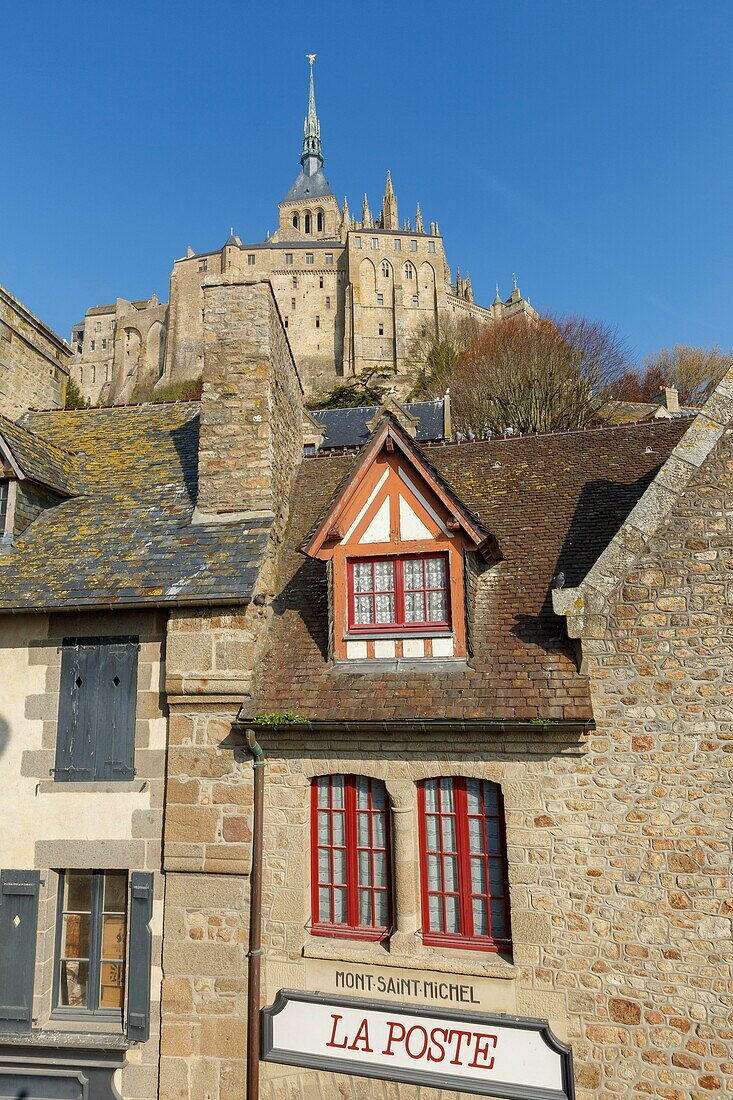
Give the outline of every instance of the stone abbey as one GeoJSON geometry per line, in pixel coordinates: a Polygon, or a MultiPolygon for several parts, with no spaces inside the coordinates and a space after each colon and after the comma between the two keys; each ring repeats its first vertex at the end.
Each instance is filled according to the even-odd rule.
{"type": "Polygon", "coordinates": [[[312,399],[329,392],[339,381],[373,369],[387,368],[395,373],[394,390],[403,397],[410,388],[410,342],[425,325],[439,327],[442,318],[470,318],[480,325],[521,312],[535,314],[516,286],[506,301],[497,294],[491,306],[475,303],[470,277],[452,279],[438,222],[425,224],[418,204],[414,220],[399,218],[397,198],[388,172],[380,214],[373,216],[365,194],[359,220],[351,216],[346,198],[341,207],[325,175],[311,59],[308,103],[299,174],[279,205],[278,229],[263,242],[245,243],[233,231],[222,248],[200,254],[191,250],[173,264],[168,305],[153,298],[135,302],[120,297],[112,304],[92,307],[71,334],[76,360],[71,373],[84,395],[95,404],[126,403],[149,397],[154,389],[200,378],[203,370],[203,288],[206,277],[236,274],[270,282],[306,394],[312,399]]]}

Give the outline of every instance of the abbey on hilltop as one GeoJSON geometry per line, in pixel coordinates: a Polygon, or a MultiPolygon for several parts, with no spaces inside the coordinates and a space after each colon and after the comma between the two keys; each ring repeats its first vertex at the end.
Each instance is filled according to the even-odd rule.
{"type": "Polygon", "coordinates": [[[170,302],[117,300],[114,304],[92,307],[71,335],[76,357],[72,375],[85,396],[95,403],[125,403],[146,397],[154,388],[200,378],[203,367],[202,287],[207,276],[228,273],[270,280],[306,393],[312,398],[328,392],[339,380],[375,367],[394,370],[396,392],[402,396],[410,386],[410,338],[427,323],[439,327],[441,316],[471,317],[481,324],[520,312],[535,313],[516,285],[507,301],[498,295],[488,308],[474,302],[470,277],[451,276],[438,223],[432,220],[426,228],[418,203],[414,218],[399,219],[397,198],[388,172],[380,214],[373,215],[365,194],[360,219],[352,218],[346,198],[341,207],[326,178],[313,81],[314,55],[310,55],[309,97],[299,174],[279,205],[278,229],[264,242],[245,243],[232,231],[222,248],[200,254],[189,248],[186,256],[174,262],[170,283],[170,302]]]}

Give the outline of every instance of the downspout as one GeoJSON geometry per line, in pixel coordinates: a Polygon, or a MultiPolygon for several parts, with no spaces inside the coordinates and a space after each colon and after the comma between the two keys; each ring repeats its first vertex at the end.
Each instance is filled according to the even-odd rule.
{"type": "Polygon", "coordinates": [[[246,745],[253,758],[253,817],[249,936],[248,963],[246,1100],[259,1100],[260,1030],[261,954],[262,883],[264,788],[265,755],[255,736],[255,732],[248,728],[246,732],[246,745]]]}

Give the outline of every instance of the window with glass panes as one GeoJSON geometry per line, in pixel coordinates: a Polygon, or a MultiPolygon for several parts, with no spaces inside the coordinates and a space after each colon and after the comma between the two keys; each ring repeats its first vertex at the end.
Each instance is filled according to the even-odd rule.
{"type": "Polygon", "coordinates": [[[420,628],[447,629],[450,625],[447,555],[443,554],[380,559],[354,559],[349,562],[349,628],[353,630],[368,629],[420,628]]]}
{"type": "Polygon", "coordinates": [[[368,777],[352,775],[328,775],[315,778],[312,783],[312,931],[316,934],[367,939],[383,939],[388,933],[391,922],[391,880],[389,823],[386,790],[383,782],[368,777]]]}
{"type": "Polygon", "coordinates": [[[421,862],[423,942],[428,945],[468,946],[493,951],[507,951],[511,944],[508,878],[503,802],[500,787],[495,783],[481,779],[444,777],[420,783],[418,796],[421,862]]]}
{"type": "Polygon", "coordinates": [[[69,870],[60,875],[54,1005],[57,1012],[105,1014],[120,1015],[124,1003],[127,927],[127,871],[69,870]]]}
{"type": "Polygon", "coordinates": [[[5,479],[0,479],[0,537],[4,534],[5,530],[7,514],[7,508],[9,488],[9,482],[5,479]]]}

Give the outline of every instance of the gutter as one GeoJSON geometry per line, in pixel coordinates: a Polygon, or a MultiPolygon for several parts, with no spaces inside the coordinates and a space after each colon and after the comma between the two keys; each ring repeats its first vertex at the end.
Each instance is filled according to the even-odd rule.
{"type": "Polygon", "coordinates": [[[266,730],[276,733],[291,732],[308,732],[351,733],[358,734],[407,732],[442,735],[459,733],[474,734],[480,733],[513,734],[554,734],[578,735],[595,728],[594,719],[578,720],[549,719],[543,720],[477,719],[425,719],[371,720],[353,719],[339,720],[317,719],[300,722],[266,723],[260,724],[253,718],[238,717],[234,724],[234,728],[266,730]]]}

